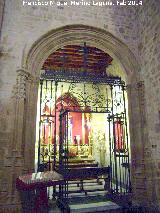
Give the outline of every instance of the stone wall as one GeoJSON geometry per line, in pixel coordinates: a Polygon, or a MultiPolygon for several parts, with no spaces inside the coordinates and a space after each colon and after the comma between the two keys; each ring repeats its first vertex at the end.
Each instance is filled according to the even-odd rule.
{"type": "Polygon", "coordinates": [[[10,98],[13,85],[14,85],[16,80],[16,76],[15,72],[17,67],[21,67],[22,60],[22,56],[25,52],[26,47],[30,46],[36,41],[44,34],[51,30],[62,26],[74,24],[81,24],[93,26],[98,27],[104,29],[108,31],[128,45],[137,56],[137,50],[136,46],[137,42],[136,31],[136,24],[135,19],[136,15],[136,11],[134,7],[110,7],[82,6],[60,7],[57,6],[49,7],[23,6],[22,1],[18,0],[14,1],[6,0],[4,22],[2,30],[2,42],[1,47],[3,63],[2,66],[1,81],[1,98],[6,100],[10,98]],[[7,85],[7,91],[6,88],[6,83],[7,85]]]}
{"type": "Polygon", "coordinates": [[[158,183],[160,180],[160,143],[159,139],[160,133],[160,81],[160,46],[160,2],[155,0],[150,1],[145,1],[143,7],[139,9],[138,23],[139,39],[138,48],[141,65],[141,79],[143,79],[145,86],[145,99],[147,123],[147,130],[144,137],[148,137],[148,141],[144,143],[145,151],[145,159],[147,167],[148,191],[148,196],[152,197],[152,201],[155,202],[160,201],[160,188],[158,183]]]}
{"type": "Polygon", "coordinates": [[[1,30],[3,21],[4,9],[5,5],[5,1],[3,0],[1,0],[0,3],[0,38],[1,36],[1,30]]]}
{"type": "MultiPolygon", "coordinates": [[[[145,125],[142,119],[140,129],[143,125],[143,135],[142,142],[146,141],[145,148],[145,153],[149,158],[149,163],[153,166],[155,162],[150,159],[158,160],[158,140],[160,121],[159,116],[160,112],[159,104],[160,100],[157,96],[160,88],[158,85],[159,79],[159,56],[158,49],[159,29],[158,20],[159,15],[158,4],[156,0],[147,0],[142,7],[112,6],[99,7],[95,6],[57,6],[49,7],[23,6],[22,0],[5,0],[5,11],[3,19],[0,53],[1,64],[0,77],[0,157],[1,170],[0,175],[1,195],[0,203],[6,203],[10,204],[16,203],[14,193],[16,175],[22,173],[23,161],[24,159],[23,152],[18,153],[17,149],[19,142],[13,144],[12,142],[18,140],[23,140],[23,138],[17,138],[16,128],[22,131],[21,126],[23,126],[24,118],[20,116],[25,109],[25,83],[29,78],[28,74],[23,71],[16,72],[19,68],[23,68],[23,59],[30,47],[44,34],[52,30],[66,25],[79,24],[93,26],[108,31],[127,45],[140,63],[141,67],[141,80],[144,80],[145,91],[145,100],[143,100],[144,97],[139,97],[134,90],[138,91],[140,87],[136,85],[130,87],[131,93],[132,109],[139,110],[136,105],[140,99],[142,104],[139,107],[146,118],[145,125]],[[146,101],[147,107],[145,116],[144,101],[146,101]],[[20,91],[17,91],[15,85],[19,85],[20,91]],[[16,112],[17,118],[13,117],[16,112]],[[148,144],[148,136],[150,142],[148,144]],[[16,95],[14,93],[15,89],[16,95]]],[[[144,181],[144,173],[142,169],[145,163],[141,161],[141,166],[139,161],[135,163],[137,175],[143,183],[144,181]]],[[[130,121],[132,128],[136,126],[140,119],[136,117],[130,121]]],[[[132,136],[138,140],[142,136],[135,131],[132,136]]],[[[138,153],[143,153],[142,147],[143,143],[136,145],[141,151],[138,153]]],[[[134,180],[135,190],[139,187],[139,181],[136,186],[136,180],[134,180]]],[[[147,185],[151,184],[154,190],[153,181],[153,177],[147,185]]],[[[160,193],[156,190],[157,193],[156,198],[157,200],[160,193]]],[[[160,169],[158,161],[155,167],[160,169]]],[[[30,82],[26,84],[30,87],[30,82]]],[[[151,177],[150,172],[147,177],[151,177]]],[[[150,193],[150,198],[154,197],[150,193]]],[[[144,198],[144,190],[142,194],[144,198]]]]}

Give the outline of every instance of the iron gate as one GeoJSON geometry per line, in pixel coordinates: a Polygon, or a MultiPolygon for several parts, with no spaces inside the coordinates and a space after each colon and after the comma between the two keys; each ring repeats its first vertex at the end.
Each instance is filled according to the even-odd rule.
{"type": "MultiPolygon", "coordinates": [[[[59,169],[58,169],[61,174],[65,174],[65,170],[66,172],[68,168],[68,111],[63,111],[62,109],[59,116],[60,122],[60,131],[59,136],[60,136],[59,153],[59,164],[58,162],[59,169]]],[[[65,181],[65,184],[59,186],[59,192],[61,199],[63,199],[67,200],[68,196],[68,181],[65,181]]]]}
{"type": "MultiPolygon", "coordinates": [[[[91,75],[83,76],[82,74],[78,79],[75,73],[71,75],[67,75],[63,72],[57,72],[52,76],[50,71],[47,72],[41,76],[39,100],[39,109],[40,113],[39,118],[38,154],[38,170],[45,166],[50,170],[55,169],[58,164],[60,170],[67,169],[68,163],[68,112],[72,109],[73,112],[79,111],[84,112],[87,110],[98,113],[108,113],[108,118],[107,122],[109,127],[108,136],[109,134],[110,160],[109,164],[111,168],[111,181],[110,185],[112,193],[121,194],[127,193],[131,191],[130,174],[130,169],[129,165],[130,161],[130,157],[128,129],[127,117],[126,98],[125,84],[120,78],[100,76],[99,77],[91,75]],[[64,92],[64,85],[68,85],[66,87],[66,92],[64,92]],[[102,95],[102,88],[106,92],[102,95]],[[68,97],[71,101],[67,103],[68,97]],[[76,99],[72,98],[76,96],[76,99]]],[[[66,182],[63,191],[65,197],[67,197],[68,185],[66,182]]]]}
{"type": "Polygon", "coordinates": [[[111,86],[111,96],[112,101],[111,114],[108,115],[109,129],[109,135],[110,151],[110,155],[111,177],[111,185],[112,193],[119,194],[126,194],[131,192],[130,170],[130,149],[129,144],[128,127],[127,118],[126,99],[125,86],[123,85],[119,87],[118,86],[118,91],[114,92],[113,93],[114,87],[115,86],[111,86]],[[117,109],[121,107],[123,109],[121,112],[117,109]],[[118,93],[118,98],[117,96],[118,93]]]}

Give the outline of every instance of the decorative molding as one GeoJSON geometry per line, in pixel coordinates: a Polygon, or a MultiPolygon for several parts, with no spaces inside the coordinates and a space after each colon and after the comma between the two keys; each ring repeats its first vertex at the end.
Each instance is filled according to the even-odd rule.
{"type": "Polygon", "coordinates": [[[138,88],[142,88],[140,87],[144,86],[144,81],[139,81],[136,83],[137,87],[138,88]]]}
{"type": "Polygon", "coordinates": [[[23,160],[23,156],[22,156],[20,151],[16,150],[12,150],[12,153],[11,151],[10,155],[5,156],[4,166],[7,167],[23,167],[24,163],[23,160]]]}
{"type": "Polygon", "coordinates": [[[136,88],[138,92],[139,106],[141,117],[141,124],[143,128],[146,123],[146,112],[145,108],[146,108],[145,102],[146,104],[145,97],[145,86],[144,81],[140,81],[138,82],[137,82],[136,86],[137,86],[136,88]]]}
{"type": "Polygon", "coordinates": [[[26,83],[28,82],[32,82],[33,78],[30,73],[25,70],[26,69],[20,68],[22,69],[18,69],[17,72],[16,70],[17,74],[16,84],[13,89],[13,96],[11,97],[18,99],[26,99],[26,83]]]}
{"type": "Polygon", "coordinates": [[[25,48],[25,54],[23,54],[22,64],[26,68],[34,75],[39,76],[39,72],[44,62],[49,55],[58,49],[63,47],[63,46],[76,44],[77,45],[82,45],[85,41],[89,46],[93,46],[100,49],[109,54],[115,59],[121,62],[121,64],[125,71],[127,75],[128,82],[131,81],[132,77],[139,76],[140,67],[134,55],[131,51],[125,44],[115,37],[110,33],[104,30],[94,27],[82,25],[71,25],[65,26],[53,30],[42,36],[39,40],[32,44],[28,44],[25,48]]]}

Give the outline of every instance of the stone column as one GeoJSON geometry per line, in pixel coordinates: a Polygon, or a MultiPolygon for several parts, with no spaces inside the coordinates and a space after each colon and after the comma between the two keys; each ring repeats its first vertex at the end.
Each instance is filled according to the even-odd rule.
{"type": "Polygon", "coordinates": [[[160,189],[159,185],[160,177],[160,171],[159,160],[160,150],[158,150],[157,141],[152,141],[149,137],[149,131],[148,122],[150,122],[147,118],[146,106],[145,93],[145,87],[144,82],[139,82],[138,87],[139,92],[139,96],[141,113],[141,120],[142,126],[141,124],[142,135],[142,139],[144,146],[144,156],[146,172],[146,178],[147,198],[148,204],[152,211],[160,211],[160,189]]]}
{"type": "Polygon", "coordinates": [[[137,203],[144,203],[146,200],[146,173],[145,169],[144,148],[144,139],[145,125],[146,123],[145,118],[145,114],[144,99],[143,101],[144,95],[143,84],[142,82],[138,82],[127,85],[128,104],[129,118],[130,135],[131,151],[131,178],[133,193],[133,201],[137,203]]]}
{"type": "Polygon", "coordinates": [[[160,196],[160,188],[159,184],[160,178],[160,161],[156,161],[156,156],[159,156],[160,150],[158,150],[157,145],[149,139],[148,132],[148,124],[146,108],[145,91],[145,85],[143,81],[140,81],[133,84],[127,86],[127,91],[129,103],[129,114],[130,126],[131,146],[132,168],[131,170],[132,172],[133,199],[136,203],[147,206],[148,209],[151,209],[151,211],[159,212],[160,196]]]}

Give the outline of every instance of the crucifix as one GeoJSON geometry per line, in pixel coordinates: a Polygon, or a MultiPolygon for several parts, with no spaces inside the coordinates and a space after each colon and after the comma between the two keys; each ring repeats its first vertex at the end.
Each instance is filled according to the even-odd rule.
{"type": "Polygon", "coordinates": [[[86,45],[86,42],[84,42],[83,51],[83,61],[84,75],[85,75],[87,71],[87,59],[88,53],[88,49],[86,45]]]}
{"type": "Polygon", "coordinates": [[[63,50],[63,54],[64,55],[60,56],[60,59],[62,63],[62,68],[65,73],[65,66],[68,60],[68,56],[65,54],[65,50],[63,50]]]}

